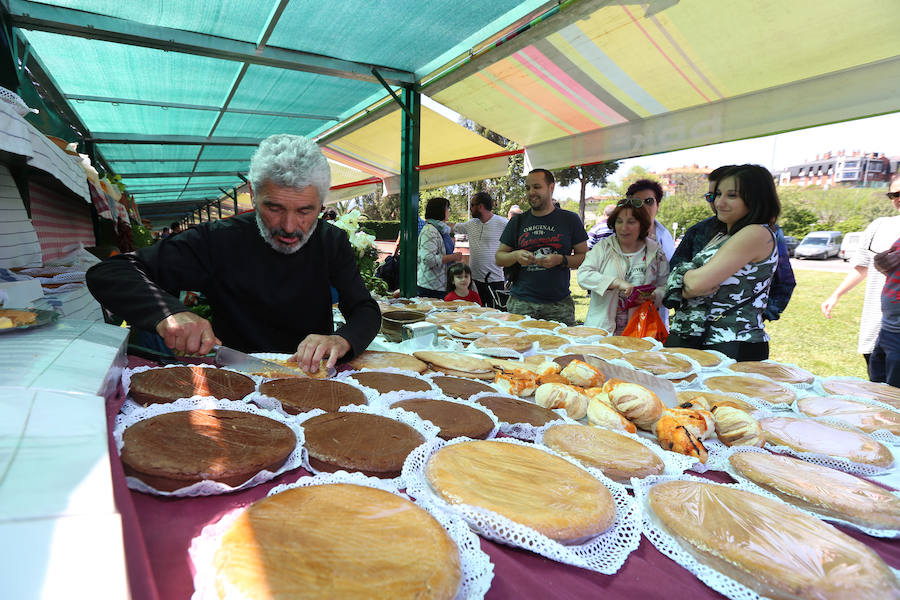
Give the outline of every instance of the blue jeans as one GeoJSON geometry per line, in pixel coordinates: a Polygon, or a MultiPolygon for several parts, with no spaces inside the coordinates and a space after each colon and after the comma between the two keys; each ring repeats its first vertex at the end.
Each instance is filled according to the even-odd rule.
{"type": "Polygon", "coordinates": [[[900,334],[887,331],[882,329],[878,337],[874,348],[869,360],[868,367],[869,378],[873,382],[883,382],[895,387],[900,387],[900,334]]]}

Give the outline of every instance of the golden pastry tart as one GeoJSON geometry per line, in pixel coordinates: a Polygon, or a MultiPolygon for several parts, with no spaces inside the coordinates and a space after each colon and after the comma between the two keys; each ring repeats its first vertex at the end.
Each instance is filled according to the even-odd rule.
{"type": "Polygon", "coordinates": [[[548,537],[561,542],[581,540],[604,532],[612,526],[617,510],[611,494],[604,484],[582,469],[563,459],[536,448],[501,442],[473,441],[446,446],[435,453],[426,464],[426,475],[433,489],[450,504],[461,503],[485,508],[531,528],[548,537]]]}
{"type": "Polygon", "coordinates": [[[848,395],[875,400],[892,406],[896,408],[900,409],[900,389],[886,384],[860,380],[835,379],[822,382],[822,387],[827,393],[835,395],[848,395]]]}
{"type": "Polygon", "coordinates": [[[511,322],[519,322],[527,319],[527,317],[523,315],[515,313],[502,312],[495,315],[491,315],[491,318],[497,320],[511,322]]]}
{"type": "Polygon", "coordinates": [[[650,341],[639,338],[624,336],[614,336],[607,336],[601,340],[602,343],[610,345],[630,351],[640,351],[653,350],[656,346],[650,341]]]}
{"type": "Polygon", "coordinates": [[[623,352],[606,346],[598,345],[570,345],[564,350],[568,353],[577,354],[593,355],[606,360],[610,360],[620,358],[623,354],[623,352]]]}
{"type": "Polygon", "coordinates": [[[426,321],[437,324],[441,324],[470,319],[472,315],[468,315],[461,312],[435,312],[430,314],[426,317],[426,321]]]}
{"type": "Polygon", "coordinates": [[[834,417],[850,424],[867,433],[871,433],[880,430],[886,430],[900,437],[900,413],[859,401],[834,397],[807,397],[796,401],[800,412],[813,417],[834,417]]]}
{"type": "Polygon", "coordinates": [[[433,310],[432,304],[424,303],[419,303],[413,302],[403,307],[403,310],[415,311],[424,313],[428,313],[433,310]]]}
{"type": "Polygon", "coordinates": [[[742,361],[729,365],[727,368],[733,371],[741,373],[759,374],[767,377],[775,381],[791,384],[804,384],[813,383],[815,376],[811,373],[801,368],[772,362],[756,361],[742,361]]]}
{"type": "Polygon", "coordinates": [[[690,358],[696,362],[702,367],[707,368],[718,366],[722,361],[721,357],[711,352],[703,350],[690,348],[671,347],[659,348],[661,352],[684,355],[690,358]]]}
{"type": "Polygon", "coordinates": [[[489,328],[493,324],[489,321],[470,319],[466,319],[451,322],[444,324],[443,327],[453,334],[456,335],[469,336],[474,334],[483,335],[485,329],[489,328]]]}
{"type": "Polygon", "coordinates": [[[430,302],[433,308],[437,310],[446,310],[455,311],[462,307],[467,306],[477,306],[473,303],[471,303],[464,301],[445,301],[435,300],[430,302]]]}
{"type": "Polygon", "coordinates": [[[507,326],[493,326],[485,329],[484,332],[486,335],[503,336],[518,335],[524,333],[523,329],[517,327],[507,326]]]}
{"type": "Polygon", "coordinates": [[[410,501],[382,490],[349,484],[331,484],[290,489],[253,503],[225,532],[213,559],[218,597],[263,598],[415,598],[452,599],[456,595],[462,576],[459,553],[455,543],[430,514],[410,501]]]}
{"type": "Polygon", "coordinates": [[[473,346],[477,348],[488,349],[506,349],[513,350],[517,352],[524,352],[532,348],[533,342],[525,336],[505,335],[487,335],[477,339],[473,342],[473,346]]]}
{"type": "Polygon", "coordinates": [[[845,458],[853,462],[872,465],[885,468],[892,466],[894,462],[892,454],[885,446],[866,435],[834,427],[806,418],[784,417],[770,417],[759,420],[768,444],[787,446],[798,452],[807,452],[845,458]]]}
{"type": "Polygon", "coordinates": [[[900,529],[900,499],[883,488],[855,476],[830,468],[806,462],[792,457],[756,452],[741,452],[728,457],[730,462],[737,472],[789,503],[822,515],[842,519],[863,527],[878,529],[900,529]]]}
{"type": "Polygon", "coordinates": [[[423,362],[410,355],[402,353],[381,351],[374,351],[366,350],[356,357],[346,363],[355,370],[393,368],[423,373],[427,369],[427,365],[423,362]]]}
{"type": "Polygon", "coordinates": [[[571,424],[553,425],[544,432],[543,443],[555,451],[571,456],[585,465],[599,469],[608,477],[618,482],[628,482],[631,477],[641,478],[663,473],[665,465],[655,453],[639,442],[610,430],[596,427],[571,424]]]}
{"type": "Polygon", "coordinates": [[[461,307],[460,312],[469,314],[486,315],[493,313],[497,313],[501,312],[494,308],[484,306],[470,305],[461,307]]]}
{"type": "Polygon", "coordinates": [[[607,336],[609,332],[601,328],[582,326],[573,326],[571,327],[563,327],[557,330],[556,333],[573,337],[607,336]]]}
{"type": "Polygon", "coordinates": [[[527,319],[519,322],[518,325],[523,328],[554,330],[560,327],[560,323],[552,321],[537,319],[527,319]]]}
{"type": "Polygon", "coordinates": [[[763,596],[782,599],[815,598],[866,600],[897,598],[900,593],[900,584],[891,570],[873,550],[828,524],[779,501],[746,491],[714,484],[679,480],[655,484],[648,493],[649,504],[664,529],[678,540],[700,562],[734,579],[763,596]]]}
{"type": "Polygon", "coordinates": [[[537,342],[541,350],[553,350],[569,343],[567,339],[557,335],[547,334],[527,334],[519,337],[522,339],[527,340],[530,342],[537,342]]]}
{"type": "Polygon", "coordinates": [[[452,352],[444,351],[416,351],[414,356],[428,364],[432,369],[448,373],[452,370],[456,374],[461,373],[490,375],[491,379],[493,376],[493,369],[490,363],[485,360],[475,356],[452,352]]]}
{"type": "Polygon", "coordinates": [[[715,406],[721,405],[733,407],[748,413],[752,413],[757,410],[754,406],[746,402],[735,397],[724,394],[699,390],[685,390],[676,392],[679,405],[688,402],[696,404],[708,411],[715,406]]]}
{"type": "Polygon", "coordinates": [[[774,404],[791,404],[796,398],[796,393],[787,386],[765,379],[738,375],[732,376],[725,375],[710,377],[704,380],[704,385],[713,390],[728,393],[738,393],[774,404]]]}
{"type": "Polygon", "coordinates": [[[686,360],[677,356],[656,351],[638,351],[634,352],[626,353],[620,358],[636,368],[647,371],[654,375],[666,375],[674,373],[689,373],[693,368],[691,364],[686,360]]]}

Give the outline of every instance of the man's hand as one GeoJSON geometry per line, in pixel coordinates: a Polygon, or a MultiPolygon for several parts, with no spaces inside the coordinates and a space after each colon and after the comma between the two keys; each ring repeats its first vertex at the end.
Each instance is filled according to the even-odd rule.
{"type": "Polygon", "coordinates": [[[213,346],[221,343],[214,333],[209,321],[189,311],[184,311],[169,316],[157,323],[156,330],[164,339],[166,346],[177,352],[192,355],[204,355],[210,352],[213,346]]]}
{"type": "Polygon", "coordinates": [[[530,252],[526,250],[521,249],[513,252],[512,253],[517,263],[523,266],[527,266],[536,262],[534,255],[530,252]]]}
{"type": "Polygon", "coordinates": [[[550,254],[534,259],[534,263],[544,268],[548,269],[553,268],[562,264],[563,260],[563,255],[559,254],[550,254]]]}
{"type": "Polygon", "coordinates": [[[873,258],[873,264],[878,271],[887,276],[894,272],[900,265],[900,251],[894,251],[888,250],[876,254],[873,258]]]}
{"type": "Polygon", "coordinates": [[[821,311],[826,318],[831,318],[831,312],[838,301],[838,296],[835,294],[833,294],[823,301],[820,307],[821,311]]]}
{"type": "Polygon", "coordinates": [[[334,367],[338,359],[351,350],[349,342],[343,337],[336,335],[309,334],[298,346],[297,351],[292,359],[296,357],[299,367],[310,374],[316,372],[319,368],[320,363],[323,358],[327,358],[326,368],[330,369],[334,367]]]}

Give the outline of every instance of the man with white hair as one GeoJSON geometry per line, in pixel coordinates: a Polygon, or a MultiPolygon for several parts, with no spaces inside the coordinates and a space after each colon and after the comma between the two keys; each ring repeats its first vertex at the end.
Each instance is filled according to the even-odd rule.
{"type": "Polygon", "coordinates": [[[340,359],[361,353],[378,332],[381,320],[379,308],[364,286],[346,233],[319,217],[330,183],[330,167],[316,143],[296,135],[273,135],[263,141],[251,159],[249,178],[255,211],[191,227],[183,233],[133,253],[119,255],[92,267],[86,277],[91,294],[106,308],[136,327],[158,332],[170,349],[190,354],[207,354],[215,344],[223,344],[247,352],[295,353],[302,368],[314,372],[323,358],[330,368],[340,359]],[[210,302],[213,324],[188,310],[176,297],[180,290],[202,291],[210,302]],[[346,324],[334,331],[330,286],[336,288],[346,324]]]}

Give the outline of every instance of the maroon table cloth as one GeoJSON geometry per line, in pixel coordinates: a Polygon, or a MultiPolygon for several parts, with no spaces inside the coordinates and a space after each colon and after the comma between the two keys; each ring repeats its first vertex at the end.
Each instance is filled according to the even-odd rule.
{"type": "MultiPolygon", "coordinates": [[[[190,598],[193,591],[193,570],[188,552],[191,542],[205,526],[216,521],[226,513],[265,497],[269,490],[280,484],[293,482],[309,473],[302,469],[285,473],[266,483],[234,494],[188,498],[161,497],[128,490],[115,445],[110,434],[110,453],[116,502],[123,521],[123,532],[130,587],[134,600],[178,600],[190,598]]],[[[613,600],[692,598],[724,598],[660,552],[643,536],[639,548],[631,554],[617,573],[611,576],[555,562],[530,552],[481,539],[481,546],[494,564],[494,576],[487,598],[549,599],[602,598],[613,600]]],[[[841,530],[871,547],[892,567],[900,569],[900,541],[871,537],[849,528],[838,526],[841,530]]],[[[121,388],[117,396],[106,401],[109,432],[113,429],[115,417],[124,401],[121,388]]],[[[732,482],[726,473],[710,472],[704,476],[716,482],[732,482]]],[[[150,363],[132,357],[129,363],[132,367],[150,363]]]]}

